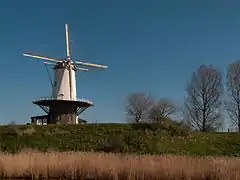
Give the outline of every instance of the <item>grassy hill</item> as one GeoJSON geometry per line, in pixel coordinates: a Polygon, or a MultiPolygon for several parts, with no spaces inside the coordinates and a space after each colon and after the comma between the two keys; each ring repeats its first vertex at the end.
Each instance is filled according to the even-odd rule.
{"type": "Polygon", "coordinates": [[[3,151],[13,153],[29,148],[36,149],[43,151],[51,150],[60,151],[94,151],[115,152],[126,153],[149,154],[174,154],[195,155],[199,155],[203,156],[208,155],[213,155],[240,156],[240,133],[203,133],[189,132],[179,124],[177,124],[167,126],[148,124],[96,124],[74,125],[50,125],[46,126],[22,125],[18,125],[0,126],[0,150],[3,151]]]}

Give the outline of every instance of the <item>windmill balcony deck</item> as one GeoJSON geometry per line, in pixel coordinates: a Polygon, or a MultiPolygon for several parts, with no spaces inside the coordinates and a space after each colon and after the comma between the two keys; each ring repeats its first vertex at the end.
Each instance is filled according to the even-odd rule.
{"type": "MultiPolygon", "coordinates": [[[[90,101],[82,98],[78,98],[73,100],[65,100],[49,97],[40,97],[42,98],[38,98],[32,102],[35,104],[39,106],[48,114],[51,112],[56,111],[59,113],[66,114],[67,112],[71,114],[72,113],[78,115],[84,111],[89,107],[93,106],[93,102],[90,101]]],[[[55,113],[56,115],[56,112],[55,113]]]]}
{"type": "Polygon", "coordinates": [[[34,104],[40,101],[46,101],[53,100],[60,101],[58,100],[63,101],[73,101],[85,103],[91,105],[93,105],[93,102],[82,98],[78,98],[74,100],[75,99],[69,100],[62,100],[57,98],[49,97],[39,97],[41,98],[36,98],[33,102],[34,104]]]}

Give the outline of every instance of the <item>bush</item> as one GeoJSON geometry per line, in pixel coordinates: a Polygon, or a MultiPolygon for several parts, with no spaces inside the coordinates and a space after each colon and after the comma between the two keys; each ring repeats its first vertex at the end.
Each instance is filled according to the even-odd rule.
{"type": "Polygon", "coordinates": [[[49,149],[57,151],[94,151],[115,152],[126,153],[149,154],[164,154],[162,153],[173,154],[200,155],[217,155],[240,156],[240,133],[201,133],[189,132],[182,124],[169,121],[163,124],[152,124],[148,123],[132,124],[95,124],[61,125],[55,125],[39,126],[35,125],[13,126],[0,126],[1,151],[15,153],[23,149],[37,149],[41,151],[48,151],[49,149]]]}
{"type": "Polygon", "coordinates": [[[111,152],[118,153],[125,152],[125,149],[126,145],[124,141],[122,136],[120,135],[111,135],[105,139],[101,144],[97,150],[100,151],[107,152],[111,152]]]}

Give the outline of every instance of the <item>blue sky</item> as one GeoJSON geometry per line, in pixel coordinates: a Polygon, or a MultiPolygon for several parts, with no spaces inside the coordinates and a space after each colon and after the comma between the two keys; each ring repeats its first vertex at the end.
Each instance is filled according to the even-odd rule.
{"type": "Polygon", "coordinates": [[[39,1],[21,0],[0,0],[0,20],[1,24],[0,33],[0,52],[1,56],[0,77],[1,82],[0,91],[0,123],[7,123],[12,120],[22,123],[28,122],[30,116],[43,114],[42,110],[30,102],[39,96],[51,96],[51,88],[45,68],[41,60],[36,60],[22,56],[22,52],[30,52],[52,57],[61,58],[65,57],[65,34],[64,24],[68,22],[72,43],[72,60],[85,60],[95,63],[107,64],[110,68],[106,70],[93,69],[86,73],[81,72],[77,73],[77,89],[78,97],[83,97],[93,101],[95,105],[84,113],[83,117],[92,122],[121,122],[125,120],[124,107],[124,99],[130,92],[149,92],[157,98],[170,98],[179,103],[183,101],[185,86],[192,72],[201,64],[211,64],[224,71],[228,64],[240,58],[240,13],[239,9],[240,1],[228,0],[144,0],[124,0],[120,1],[108,0],[65,0],[43,0],[39,1]]]}

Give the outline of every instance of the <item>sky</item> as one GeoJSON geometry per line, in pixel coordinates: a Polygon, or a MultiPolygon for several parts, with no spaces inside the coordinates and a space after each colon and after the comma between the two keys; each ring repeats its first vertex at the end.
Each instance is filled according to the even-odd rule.
{"type": "Polygon", "coordinates": [[[85,98],[93,101],[95,106],[88,109],[81,116],[91,122],[125,122],[124,105],[126,96],[131,93],[138,92],[150,93],[156,98],[169,98],[181,104],[184,98],[186,84],[189,80],[192,72],[196,70],[201,64],[210,64],[224,71],[230,63],[240,59],[240,1],[234,0],[125,0],[118,1],[114,0],[43,0],[39,1],[21,0],[0,0],[0,7],[0,52],[1,56],[0,77],[0,123],[4,124],[14,121],[18,123],[28,123],[31,115],[41,115],[45,113],[36,105],[32,104],[33,100],[39,97],[51,96],[51,87],[43,61],[22,56],[23,52],[34,53],[49,57],[66,58],[65,31],[65,23],[69,24],[70,37],[72,42],[71,46],[72,60],[83,61],[108,65],[109,69],[103,70],[91,68],[87,73],[77,72],[77,93],[79,98],[85,98]]]}

